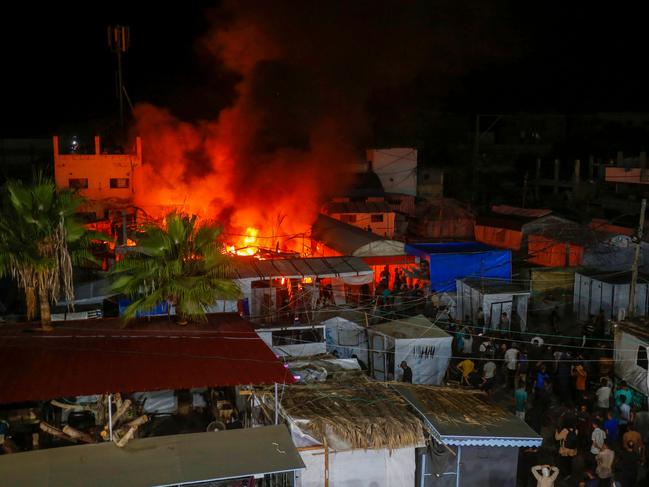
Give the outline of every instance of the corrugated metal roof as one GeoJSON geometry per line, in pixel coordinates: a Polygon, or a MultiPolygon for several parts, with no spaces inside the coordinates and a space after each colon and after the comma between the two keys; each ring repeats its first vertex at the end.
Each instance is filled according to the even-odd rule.
{"type": "Polygon", "coordinates": [[[289,278],[318,277],[322,278],[331,277],[344,277],[368,274],[373,271],[361,258],[348,256],[339,257],[313,258],[268,259],[264,260],[252,258],[233,258],[233,278],[245,279],[250,278],[267,279],[284,277],[289,278]]]}
{"type": "Polygon", "coordinates": [[[126,485],[134,487],[169,486],[190,483],[247,477],[257,474],[288,472],[304,468],[304,464],[284,425],[146,438],[133,440],[125,448],[119,448],[111,442],[40,450],[0,456],[0,477],[4,485],[40,487],[122,486],[126,485]]]}
{"type": "Polygon", "coordinates": [[[484,393],[476,391],[469,391],[443,387],[433,387],[393,384],[392,386],[422,417],[435,438],[447,445],[468,446],[516,447],[525,446],[540,446],[543,438],[537,434],[522,420],[489,401],[484,393]]]}
{"type": "Polygon", "coordinates": [[[368,213],[390,213],[395,211],[392,208],[387,202],[383,201],[384,202],[330,202],[325,205],[325,212],[328,214],[345,214],[368,213]]]}
{"type": "Polygon", "coordinates": [[[108,393],[254,384],[293,383],[292,376],[255,332],[251,324],[235,314],[209,315],[207,323],[180,326],[163,318],[137,322],[124,329],[118,319],[60,322],[51,333],[38,332],[35,324],[13,324],[0,327],[0,355],[7,366],[0,368],[0,403],[43,400],[59,397],[108,393]]]}

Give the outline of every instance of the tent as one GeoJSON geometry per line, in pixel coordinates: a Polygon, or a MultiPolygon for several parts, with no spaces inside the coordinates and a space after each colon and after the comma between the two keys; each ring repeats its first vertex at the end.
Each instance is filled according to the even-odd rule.
{"type": "Polygon", "coordinates": [[[486,329],[498,329],[500,322],[501,314],[506,313],[510,320],[510,329],[518,326],[521,331],[525,331],[527,322],[527,311],[530,292],[520,286],[509,281],[467,278],[457,281],[456,319],[462,319],[467,315],[474,324],[477,320],[478,308],[483,309],[486,329]]]}
{"type": "Polygon", "coordinates": [[[438,385],[442,383],[452,354],[452,337],[422,315],[411,317],[371,326],[368,330],[370,345],[370,365],[371,375],[378,380],[399,380],[402,375],[401,362],[406,361],[412,370],[413,376],[413,383],[438,385]]]}
{"type": "MultiPolygon", "coordinates": [[[[315,255],[329,256],[334,255],[348,255],[361,258],[365,263],[371,267],[374,273],[374,281],[378,283],[381,278],[381,272],[387,265],[393,279],[397,268],[412,272],[416,271],[415,258],[407,253],[403,242],[383,238],[375,234],[340,221],[320,213],[312,228],[312,250],[315,255]]],[[[393,282],[389,282],[391,288],[393,282]]]]}
{"type": "Polygon", "coordinates": [[[492,247],[478,242],[448,242],[444,243],[428,243],[406,244],[406,253],[428,260],[429,268],[430,289],[434,291],[456,291],[456,279],[461,279],[467,277],[484,277],[506,279],[511,279],[511,251],[492,247]]]}
{"type": "Polygon", "coordinates": [[[325,327],[327,353],[336,353],[339,358],[349,358],[353,355],[368,365],[368,338],[366,328],[361,326],[354,322],[339,316],[321,322],[325,327]]]}
{"type": "MultiPolygon", "coordinates": [[[[586,321],[590,315],[597,315],[602,309],[608,319],[619,319],[626,315],[629,304],[629,297],[631,277],[631,272],[603,273],[581,271],[575,274],[573,304],[573,308],[578,320],[586,321]]],[[[648,316],[649,298],[648,289],[649,275],[639,274],[636,288],[635,301],[635,316],[639,317],[648,316]]]]}
{"type": "Polygon", "coordinates": [[[615,373],[617,377],[625,381],[631,387],[645,396],[649,396],[649,335],[646,322],[639,323],[623,322],[619,322],[615,328],[614,358],[615,362],[615,373]]]}

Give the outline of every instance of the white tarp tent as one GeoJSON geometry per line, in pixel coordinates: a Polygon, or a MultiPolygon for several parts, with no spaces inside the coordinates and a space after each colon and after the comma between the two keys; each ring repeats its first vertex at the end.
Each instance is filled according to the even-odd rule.
{"type": "Polygon", "coordinates": [[[486,329],[498,329],[502,313],[506,313],[511,325],[518,322],[521,332],[526,330],[528,304],[530,292],[522,289],[518,286],[507,281],[490,279],[476,279],[468,278],[456,281],[457,298],[455,319],[462,320],[467,316],[476,324],[479,308],[483,309],[485,324],[486,329]]]}
{"type": "Polygon", "coordinates": [[[369,347],[366,329],[356,323],[341,317],[334,317],[322,322],[325,328],[327,352],[336,354],[339,358],[349,358],[353,355],[368,365],[368,351],[369,347]]]}
{"type": "MultiPolygon", "coordinates": [[[[328,457],[328,467],[329,485],[339,487],[412,487],[415,483],[415,453],[413,447],[390,450],[386,449],[379,449],[336,451],[330,451],[328,457]]],[[[325,467],[325,457],[323,449],[303,449],[297,448],[307,469],[296,474],[297,484],[303,487],[320,487],[324,485],[325,467]]]]}
{"type": "Polygon", "coordinates": [[[373,377],[378,380],[400,380],[402,376],[401,362],[405,360],[413,372],[413,383],[438,385],[442,383],[452,354],[452,337],[422,315],[411,317],[371,326],[368,330],[371,354],[370,366],[373,377]]]}
{"type": "Polygon", "coordinates": [[[620,323],[615,328],[615,352],[614,356],[615,364],[615,373],[617,377],[627,382],[628,385],[647,396],[649,396],[649,375],[648,366],[649,335],[646,331],[639,329],[633,325],[620,323]]]}
{"type": "MultiPolygon", "coordinates": [[[[629,302],[630,282],[631,276],[630,272],[588,274],[583,272],[575,273],[573,308],[578,320],[587,321],[590,315],[597,316],[602,309],[607,319],[619,319],[625,317],[629,302]]],[[[648,316],[649,300],[647,280],[647,275],[640,274],[637,281],[635,300],[635,317],[641,317],[648,316]]]]}

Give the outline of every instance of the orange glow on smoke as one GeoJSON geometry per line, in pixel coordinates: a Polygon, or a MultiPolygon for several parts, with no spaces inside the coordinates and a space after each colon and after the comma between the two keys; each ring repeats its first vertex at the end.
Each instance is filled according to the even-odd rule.
{"type": "Polygon", "coordinates": [[[135,108],[134,134],[141,135],[143,144],[143,164],[133,175],[134,204],[157,220],[171,210],[198,215],[201,219],[214,221],[223,226],[223,239],[228,251],[251,256],[261,250],[303,252],[303,235],[309,233],[321,205],[333,188],[340,189],[349,179],[340,174],[357,158],[346,132],[335,120],[325,117],[312,119],[306,128],[299,122],[293,122],[281,109],[271,115],[259,101],[259,83],[255,84],[256,66],[279,57],[281,53],[264,31],[255,25],[237,22],[229,28],[215,30],[203,40],[209,51],[228,68],[241,76],[235,101],[227,108],[214,112],[212,119],[191,123],[180,120],[167,110],[147,104],[138,104],[135,108]],[[280,137],[281,129],[285,124],[301,135],[298,142],[280,137]]]}

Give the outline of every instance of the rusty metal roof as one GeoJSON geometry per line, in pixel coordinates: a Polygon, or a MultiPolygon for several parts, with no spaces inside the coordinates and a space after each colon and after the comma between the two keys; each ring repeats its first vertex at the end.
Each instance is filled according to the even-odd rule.
{"type": "Polygon", "coordinates": [[[0,326],[0,354],[5,365],[0,370],[0,403],[46,400],[59,397],[121,392],[151,391],[166,389],[283,383],[293,383],[293,377],[263,341],[258,337],[250,323],[233,314],[208,315],[208,323],[180,326],[164,318],[155,318],[150,321],[139,321],[123,329],[119,319],[85,320],[56,323],[55,330],[49,333],[39,331],[36,324],[14,324],[0,326]]]}

